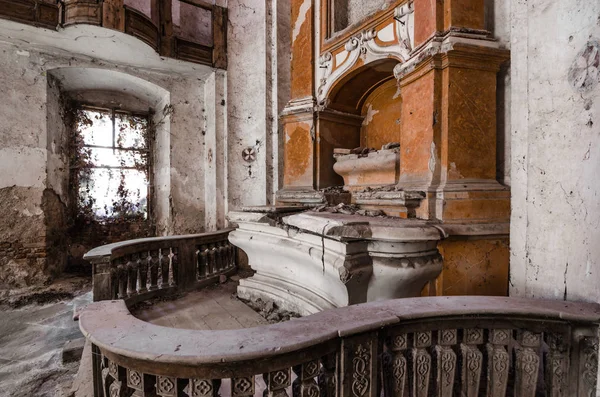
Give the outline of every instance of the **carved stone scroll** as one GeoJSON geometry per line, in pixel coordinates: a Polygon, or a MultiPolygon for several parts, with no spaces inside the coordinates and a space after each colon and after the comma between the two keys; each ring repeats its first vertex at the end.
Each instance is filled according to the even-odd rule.
{"type": "Polygon", "coordinates": [[[483,329],[464,329],[464,336],[461,346],[461,395],[467,397],[475,397],[479,396],[479,390],[481,375],[483,364],[483,355],[477,345],[483,344],[484,340],[483,329]]]}
{"type": "Polygon", "coordinates": [[[452,347],[457,344],[457,329],[446,329],[438,331],[438,343],[435,348],[436,353],[437,381],[437,396],[442,397],[452,397],[454,388],[457,363],[457,356],[452,347]]]}
{"type": "Polygon", "coordinates": [[[232,397],[249,397],[254,395],[255,389],[255,380],[254,375],[249,377],[232,378],[231,383],[231,387],[232,397]]]}
{"type": "Polygon", "coordinates": [[[511,335],[512,331],[507,329],[492,329],[490,332],[489,342],[487,345],[487,357],[488,361],[487,366],[488,377],[487,392],[487,397],[502,397],[506,395],[507,384],[510,366],[509,357],[507,347],[511,339],[511,335]]]}
{"type": "Polygon", "coordinates": [[[595,396],[597,389],[598,364],[599,356],[598,350],[599,348],[599,342],[597,338],[587,337],[582,339],[580,349],[579,393],[580,396],[595,396]]]}
{"type": "Polygon", "coordinates": [[[388,348],[389,352],[386,356],[384,372],[384,383],[386,396],[395,397],[402,397],[408,394],[407,385],[408,362],[406,357],[408,346],[408,335],[405,333],[399,333],[391,337],[388,342],[388,348]]]}
{"type": "Polygon", "coordinates": [[[178,380],[177,378],[161,376],[156,376],[156,392],[158,396],[165,397],[179,397],[180,395],[178,388],[178,380]]]}
{"type": "Polygon", "coordinates": [[[337,397],[337,390],[338,380],[337,376],[338,372],[338,357],[336,353],[333,353],[322,358],[321,362],[322,366],[318,376],[318,381],[320,393],[320,397],[337,397]]]}
{"type": "Polygon", "coordinates": [[[379,391],[377,379],[378,379],[378,343],[377,334],[373,333],[356,337],[343,339],[342,342],[340,368],[340,394],[344,397],[377,397],[379,391]]]}
{"type": "Polygon", "coordinates": [[[521,346],[517,350],[516,355],[515,394],[524,397],[535,397],[537,384],[540,359],[538,352],[541,344],[542,335],[528,331],[519,331],[518,341],[521,346]]]}
{"type": "Polygon", "coordinates": [[[427,349],[432,345],[432,331],[424,331],[422,332],[415,332],[414,336],[412,354],[412,395],[416,397],[428,397],[429,395],[430,379],[432,371],[432,358],[427,349]]]}
{"type": "Polygon", "coordinates": [[[566,380],[567,380],[569,369],[569,358],[568,354],[569,350],[569,346],[562,335],[556,334],[545,334],[546,340],[549,350],[546,361],[545,372],[546,387],[549,397],[560,397],[568,395],[567,384],[566,380]]]}
{"type": "Polygon", "coordinates": [[[265,391],[265,397],[288,397],[286,389],[291,383],[291,372],[289,368],[286,369],[273,371],[267,374],[263,375],[263,378],[267,387],[265,391]]]}
{"type": "Polygon", "coordinates": [[[221,380],[210,380],[194,378],[189,380],[188,386],[183,390],[187,395],[191,397],[216,397],[219,395],[219,391],[221,380]]]}
{"type": "Polygon", "coordinates": [[[293,397],[320,397],[320,392],[319,387],[315,379],[319,374],[320,365],[318,361],[310,361],[307,363],[293,367],[293,370],[297,377],[297,378],[293,383],[293,397]]]}

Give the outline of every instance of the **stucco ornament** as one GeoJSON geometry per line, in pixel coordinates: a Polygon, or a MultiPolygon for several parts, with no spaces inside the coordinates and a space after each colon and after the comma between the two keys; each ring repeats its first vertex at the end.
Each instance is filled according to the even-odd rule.
{"type": "Polygon", "coordinates": [[[600,43],[594,40],[588,42],[583,50],[578,54],[569,71],[569,82],[575,89],[581,92],[587,92],[596,86],[600,80],[600,75],[599,71],[600,65],[600,43]]]}
{"type": "Polygon", "coordinates": [[[365,65],[384,58],[394,58],[404,62],[409,59],[414,45],[414,10],[413,1],[396,8],[394,12],[394,21],[379,29],[368,29],[356,36],[350,38],[346,44],[343,51],[334,55],[330,52],[323,53],[319,59],[319,79],[318,100],[320,104],[324,104],[335,82],[355,66],[360,58],[365,65]],[[394,43],[386,46],[380,45],[378,41],[394,43]]]}
{"type": "Polygon", "coordinates": [[[243,159],[247,162],[254,162],[256,159],[256,152],[255,148],[251,147],[248,147],[242,151],[242,155],[243,159]]]}

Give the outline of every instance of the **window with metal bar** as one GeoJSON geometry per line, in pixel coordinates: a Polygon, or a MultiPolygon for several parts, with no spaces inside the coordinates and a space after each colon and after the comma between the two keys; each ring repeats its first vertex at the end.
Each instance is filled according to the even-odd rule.
{"type": "Polygon", "coordinates": [[[78,200],[79,208],[97,220],[106,220],[119,217],[148,219],[149,191],[149,180],[148,115],[141,115],[114,109],[101,109],[85,107],[80,109],[75,126],[79,144],[77,155],[79,159],[73,167],[77,177],[78,200]]]}

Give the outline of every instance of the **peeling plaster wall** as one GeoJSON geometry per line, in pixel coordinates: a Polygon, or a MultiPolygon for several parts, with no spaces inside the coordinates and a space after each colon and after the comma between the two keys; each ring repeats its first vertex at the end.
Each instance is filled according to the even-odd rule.
{"type": "Polygon", "coordinates": [[[278,95],[278,71],[281,66],[285,78],[287,63],[280,66],[278,55],[290,51],[278,46],[277,36],[289,34],[285,19],[278,19],[279,12],[289,12],[289,5],[282,5],[276,0],[261,1],[257,0],[229,3],[227,93],[229,114],[227,120],[229,135],[227,140],[228,210],[239,209],[244,206],[264,205],[274,203],[274,196],[279,187],[279,154],[280,142],[277,119],[283,101],[278,95]],[[253,150],[255,159],[251,161],[245,161],[242,156],[244,149],[253,150]],[[278,28],[282,23],[284,27],[278,28]]]}
{"type": "MultiPolygon", "coordinates": [[[[203,132],[206,128],[205,107],[205,80],[216,72],[208,67],[162,58],[141,41],[115,31],[89,26],[76,26],[56,32],[2,20],[0,24],[0,121],[0,215],[3,221],[0,227],[0,285],[20,286],[44,282],[63,268],[65,264],[47,258],[55,242],[52,231],[63,226],[61,216],[56,214],[67,202],[68,175],[61,141],[66,132],[61,122],[61,83],[51,77],[55,69],[72,67],[114,71],[152,83],[169,94],[157,106],[155,118],[168,125],[168,129],[162,128],[157,143],[156,191],[161,197],[157,201],[158,231],[162,234],[182,234],[200,232],[206,229],[205,196],[205,145],[203,132]],[[161,117],[161,112],[168,105],[167,117],[161,117]]],[[[222,179],[209,185],[226,185],[222,179]]],[[[213,89],[210,98],[213,102],[217,92],[213,89]]],[[[224,223],[224,214],[220,213],[220,222],[224,223]]],[[[125,91],[131,87],[118,85],[125,91]]],[[[227,128],[222,124],[211,128],[227,128]]],[[[214,200],[223,200],[215,195],[214,200]]]]}
{"type": "Polygon", "coordinates": [[[511,77],[512,171],[511,270],[510,295],[600,302],[600,182],[600,82],[599,77],[600,1],[578,0],[566,2],[551,2],[544,0],[512,0],[511,5],[512,30],[511,35],[512,58],[511,77]]]}

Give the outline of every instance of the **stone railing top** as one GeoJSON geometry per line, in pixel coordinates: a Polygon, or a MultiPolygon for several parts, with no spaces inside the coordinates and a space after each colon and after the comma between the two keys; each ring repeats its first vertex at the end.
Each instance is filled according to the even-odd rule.
{"type": "Polygon", "coordinates": [[[600,322],[600,305],[593,304],[514,298],[472,296],[468,297],[437,297],[415,298],[375,302],[332,310],[278,324],[238,330],[201,331],[176,329],[154,325],[135,318],[129,311],[123,301],[105,301],[92,304],[85,308],[80,317],[80,328],[86,338],[106,352],[140,361],[182,366],[228,363],[270,358],[298,351],[340,337],[344,337],[379,329],[385,326],[407,321],[434,318],[438,320],[460,318],[518,319],[536,321],[553,320],[587,324],[600,322]]]}
{"type": "Polygon", "coordinates": [[[234,229],[230,228],[214,232],[210,232],[198,234],[182,235],[156,237],[133,239],[109,244],[94,248],[84,255],[84,260],[92,261],[109,256],[113,253],[114,250],[121,248],[133,246],[140,244],[156,243],[163,242],[180,240],[201,239],[205,237],[209,237],[228,233],[234,229]]]}
{"type": "Polygon", "coordinates": [[[289,216],[282,218],[285,224],[314,233],[327,236],[334,239],[347,240],[358,239],[409,242],[440,240],[448,236],[438,224],[427,221],[412,219],[373,217],[326,213],[306,212],[289,216]]]}

